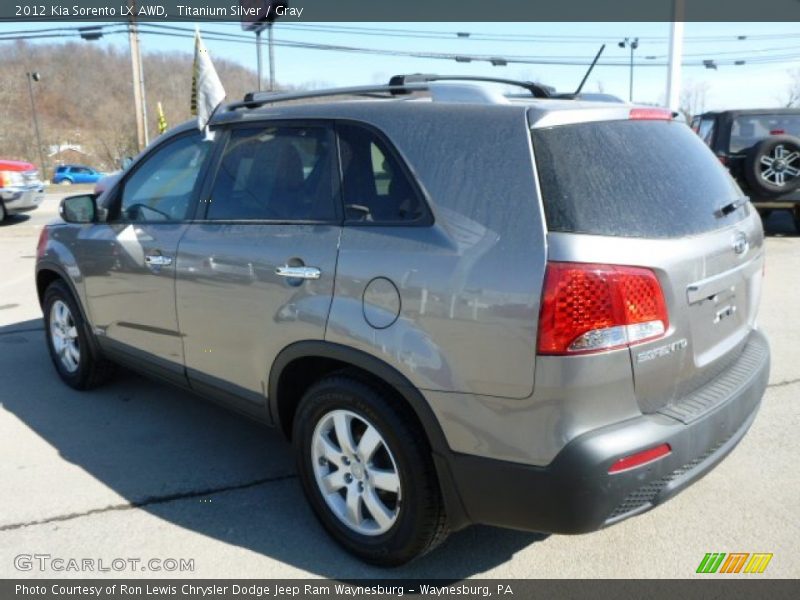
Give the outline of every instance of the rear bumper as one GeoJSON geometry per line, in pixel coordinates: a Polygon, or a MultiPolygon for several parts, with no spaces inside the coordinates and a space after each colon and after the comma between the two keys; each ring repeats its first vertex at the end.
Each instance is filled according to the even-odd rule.
{"type": "Polygon", "coordinates": [[[31,185],[0,188],[0,195],[7,212],[12,214],[36,209],[44,199],[45,192],[43,184],[39,183],[31,185]]]}
{"type": "Polygon", "coordinates": [[[725,397],[711,408],[704,406],[701,415],[693,420],[660,414],[646,415],[584,434],[569,443],[547,467],[537,467],[461,454],[453,454],[445,459],[467,520],[471,522],[550,533],[573,534],[593,531],[646,511],[667,500],[708,473],[739,443],[754,420],[768,381],[770,357],[767,341],[760,332],[754,331],[749,342],[745,366],[737,363],[709,385],[725,391],[725,397]],[[663,444],[670,444],[671,453],[662,459],[624,472],[609,474],[608,470],[618,459],[663,444]]]}

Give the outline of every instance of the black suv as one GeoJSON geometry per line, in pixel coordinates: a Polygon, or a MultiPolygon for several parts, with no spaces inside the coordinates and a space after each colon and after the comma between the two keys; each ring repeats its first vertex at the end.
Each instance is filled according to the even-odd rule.
{"type": "Polygon", "coordinates": [[[696,116],[692,120],[692,128],[714,152],[748,195],[760,214],[765,218],[775,209],[791,210],[796,228],[800,234],[800,148],[800,108],[783,108],[779,109],[756,109],[709,112],[696,116]]]}

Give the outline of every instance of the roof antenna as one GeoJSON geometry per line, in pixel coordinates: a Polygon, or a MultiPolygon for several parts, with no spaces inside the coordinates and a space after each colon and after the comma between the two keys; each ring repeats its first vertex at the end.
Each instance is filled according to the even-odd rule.
{"type": "Polygon", "coordinates": [[[591,64],[575,92],[572,95],[572,97],[577,97],[580,93],[588,78],[599,59],[605,48],[605,43],[600,48],[591,64]]]}

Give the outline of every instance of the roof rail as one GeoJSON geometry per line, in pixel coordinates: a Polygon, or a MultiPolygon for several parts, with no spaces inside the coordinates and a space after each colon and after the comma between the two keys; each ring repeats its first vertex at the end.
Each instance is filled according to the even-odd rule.
{"type": "Polygon", "coordinates": [[[226,108],[231,111],[241,108],[255,108],[267,104],[322,97],[347,95],[406,94],[416,91],[427,91],[430,87],[424,83],[418,84],[378,85],[333,88],[296,92],[277,93],[273,92],[251,92],[246,94],[243,101],[228,104],[226,108]]]}
{"type": "MultiPolygon", "coordinates": [[[[555,93],[555,89],[549,86],[532,82],[495,77],[477,76],[447,75],[427,74],[416,73],[418,74],[396,75],[391,78],[389,84],[391,86],[405,86],[409,84],[429,83],[443,81],[471,81],[478,82],[499,83],[524,88],[533,96],[537,98],[549,98],[555,93]]],[[[398,94],[406,93],[401,89],[393,93],[398,94]]]]}

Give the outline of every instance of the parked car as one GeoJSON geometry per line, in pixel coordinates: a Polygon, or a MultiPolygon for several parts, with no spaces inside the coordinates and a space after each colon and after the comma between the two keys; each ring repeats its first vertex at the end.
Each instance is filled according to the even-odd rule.
{"type": "Polygon", "coordinates": [[[791,211],[796,229],[800,232],[800,158],[800,109],[794,108],[756,109],[709,112],[693,117],[692,127],[718,157],[749,196],[751,201],[761,215],[767,217],[774,209],[791,211]]]}
{"type": "Polygon", "coordinates": [[[117,362],[179,385],[276,427],[292,441],[302,488],[322,526],[346,549],[372,564],[398,565],[431,550],[451,531],[476,523],[567,535],[594,531],[647,511],[703,477],[737,445],[755,419],[769,374],[769,344],[756,324],[764,261],[762,220],[708,148],[667,109],[553,98],[535,84],[522,84],[533,96],[521,100],[499,97],[474,84],[442,84],[426,77],[413,83],[393,77],[393,85],[271,95],[254,94],[214,113],[211,141],[191,122],[166,133],[101,194],[74,196],[61,202],[63,221],[45,227],[38,245],[36,283],[46,323],[46,341],[55,369],[67,385],[82,390],[102,383],[117,362]],[[361,93],[353,101],[318,100],[361,93]]]}
{"type": "Polygon", "coordinates": [[[61,165],[56,168],[52,180],[54,184],[70,185],[71,184],[94,184],[106,175],[98,171],[93,168],[82,165],[61,165]]]}
{"type": "Polygon", "coordinates": [[[4,221],[8,215],[23,212],[34,210],[40,205],[44,198],[44,186],[34,165],[28,162],[0,159],[0,224],[4,221]]]}

